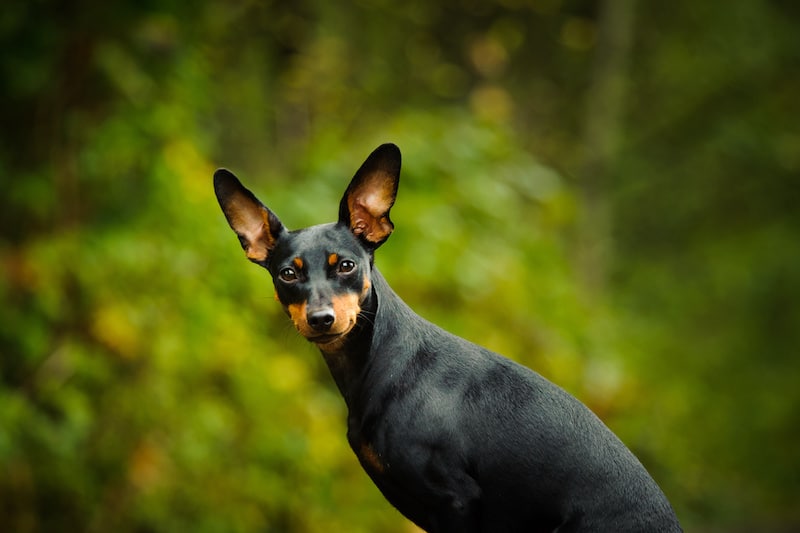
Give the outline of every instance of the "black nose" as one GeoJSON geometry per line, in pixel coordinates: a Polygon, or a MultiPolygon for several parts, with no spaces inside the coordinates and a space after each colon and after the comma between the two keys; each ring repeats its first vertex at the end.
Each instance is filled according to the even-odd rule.
{"type": "Polygon", "coordinates": [[[329,308],[324,308],[322,309],[314,310],[307,313],[307,321],[310,327],[316,331],[321,332],[329,331],[335,320],[335,316],[333,310],[329,308]]]}

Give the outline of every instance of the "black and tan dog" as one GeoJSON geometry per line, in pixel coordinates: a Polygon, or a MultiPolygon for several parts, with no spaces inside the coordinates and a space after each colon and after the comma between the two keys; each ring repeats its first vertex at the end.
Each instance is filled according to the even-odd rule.
{"type": "Polygon", "coordinates": [[[300,333],[319,348],[349,409],[347,439],[368,474],[393,506],[428,532],[681,532],[677,518],[661,490],[625,445],[582,403],[535,372],[447,332],[419,317],[395,294],[373,264],[374,252],[394,230],[388,213],[396,198],[400,169],[400,151],[389,143],[376,149],[356,173],[340,202],[338,222],[291,231],[227,170],[219,169],[214,176],[215,191],[223,212],[250,260],[266,268],[273,278],[277,297],[300,333]]]}

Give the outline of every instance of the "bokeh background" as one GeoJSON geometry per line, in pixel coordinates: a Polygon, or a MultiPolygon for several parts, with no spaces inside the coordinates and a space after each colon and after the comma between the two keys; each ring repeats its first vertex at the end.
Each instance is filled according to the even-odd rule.
{"type": "Polygon", "coordinates": [[[584,400],[636,452],[668,494],[688,532],[800,531],[800,3],[784,0],[638,2],[573,0],[159,1],[11,0],[0,9],[0,491],[0,528],[10,532],[411,532],[413,527],[383,500],[346,447],[344,407],[318,354],[296,335],[276,303],[267,273],[246,261],[213,196],[210,176],[218,165],[231,168],[292,228],[334,220],[340,195],[365,156],[381,142],[396,142],[405,156],[393,234],[376,261],[397,292],[426,318],[536,369],[584,400]]]}

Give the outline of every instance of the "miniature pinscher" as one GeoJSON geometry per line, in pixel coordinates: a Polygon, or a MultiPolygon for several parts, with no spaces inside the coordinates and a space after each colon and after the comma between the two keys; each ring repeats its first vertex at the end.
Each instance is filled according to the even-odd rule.
{"type": "Polygon", "coordinates": [[[218,169],[214,176],[215,193],[227,221],[238,237],[248,259],[270,271],[278,299],[301,335],[319,348],[348,407],[347,439],[365,471],[390,503],[421,528],[431,533],[464,532],[674,532],[682,530],[668,500],[637,458],[587,407],[556,385],[526,367],[444,331],[414,313],[390,287],[374,265],[374,254],[395,229],[389,215],[397,194],[401,162],[400,150],[393,144],[383,144],[370,155],[356,173],[341,199],[337,222],[291,231],[228,170],[218,169]]]}

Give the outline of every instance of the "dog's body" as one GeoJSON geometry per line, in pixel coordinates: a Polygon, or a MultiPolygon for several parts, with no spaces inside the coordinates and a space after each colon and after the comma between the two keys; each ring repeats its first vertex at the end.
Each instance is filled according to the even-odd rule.
{"type": "Polygon", "coordinates": [[[319,347],[348,406],[348,439],[361,464],[387,499],[406,516],[428,532],[667,532],[682,531],[669,502],[638,460],[586,406],[535,372],[447,332],[419,317],[395,294],[373,264],[373,253],[394,230],[388,214],[396,196],[401,156],[395,145],[383,145],[373,152],[354,177],[340,204],[339,222],[290,232],[230,172],[220,169],[215,175],[215,189],[222,209],[250,259],[270,270],[278,297],[300,333],[319,347]]]}

